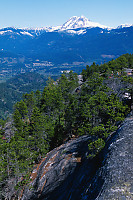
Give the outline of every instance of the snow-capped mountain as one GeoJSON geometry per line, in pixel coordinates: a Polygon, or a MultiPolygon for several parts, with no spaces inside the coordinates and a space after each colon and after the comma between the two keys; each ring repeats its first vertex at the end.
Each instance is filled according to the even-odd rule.
{"type": "Polygon", "coordinates": [[[86,33],[85,29],[88,28],[93,28],[98,27],[104,29],[110,28],[109,27],[102,25],[96,22],[93,22],[87,19],[86,17],[82,16],[80,17],[74,16],[72,17],[66,22],[62,25],[61,26],[51,27],[46,28],[46,31],[52,32],[55,31],[64,31],[68,33],[71,33],[82,34],[86,33]],[[75,30],[77,29],[82,29],[80,30],[75,30]]]}
{"type": "MultiPolygon", "coordinates": [[[[106,29],[110,30],[114,28],[111,28],[104,25],[102,25],[96,22],[93,22],[89,20],[85,17],[84,16],[78,17],[79,16],[74,16],[72,17],[62,25],[53,27],[34,28],[19,28],[9,27],[1,29],[0,30],[0,36],[4,36],[7,35],[11,37],[14,36],[22,36],[22,35],[26,37],[35,37],[40,35],[45,32],[62,32],[70,34],[76,34],[80,35],[81,34],[85,34],[87,31],[87,29],[96,28],[106,29]]],[[[117,29],[119,29],[127,27],[133,26],[133,25],[125,24],[123,24],[117,27],[117,29]]]]}
{"type": "Polygon", "coordinates": [[[23,29],[19,29],[12,27],[6,27],[8,28],[4,28],[0,30],[0,34],[1,36],[10,35],[8,36],[13,35],[24,35],[27,36],[25,35],[30,36],[32,37],[33,35],[28,31],[23,29]]]}
{"type": "Polygon", "coordinates": [[[45,28],[34,28],[36,29],[30,28],[18,28],[12,27],[8,27],[6,28],[0,29],[0,35],[3,36],[7,35],[12,37],[13,36],[26,36],[33,37],[41,35],[45,30],[45,28]]]}
{"type": "Polygon", "coordinates": [[[74,62],[86,63],[94,61],[102,62],[106,59],[116,58],[117,56],[126,53],[133,53],[133,25],[122,25],[116,28],[110,28],[95,22],[92,22],[83,16],[79,17],[74,16],[67,21],[63,25],[54,27],[34,28],[15,28],[11,27],[0,29],[0,53],[5,54],[9,52],[17,55],[21,55],[33,59],[40,59],[44,61],[48,61],[53,63],[57,65],[64,63],[76,63],[74,62]]]}
{"type": "Polygon", "coordinates": [[[96,22],[92,22],[85,17],[83,16],[79,17],[75,16],[73,16],[66,22],[62,25],[53,27],[35,28],[19,28],[9,27],[1,29],[0,30],[0,35],[12,35],[21,36],[23,35],[31,37],[39,36],[40,35],[44,32],[54,32],[61,31],[66,32],[72,34],[82,34],[86,33],[86,28],[93,28],[98,27],[104,29],[108,28],[109,27],[100,24],[96,22]]]}
{"type": "Polygon", "coordinates": [[[63,30],[82,28],[92,28],[96,27],[103,28],[108,28],[108,27],[95,22],[92,22],[85,17],[83,16],[80,17],[74,16],[70,18],[67,22],[62,25],[61,29],[63,30]]]}

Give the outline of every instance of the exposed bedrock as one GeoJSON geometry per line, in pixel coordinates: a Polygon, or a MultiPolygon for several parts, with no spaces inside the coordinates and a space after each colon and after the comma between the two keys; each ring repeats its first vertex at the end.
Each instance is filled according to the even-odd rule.
{"type": "Polygon", "coordinates": [[[20,197],[21,200],[33,200],[37,199],[42,200],[78,200],[82,199],[95,200],[110,200],[112,199],[129,200],[133,199],[133,119],[130,115],[129,117],[127,117],[122,125],[117,132],[112,135],[108,141],[106,146],[102,152],[93,160],[88,159],[88,148],[89,136],[84,136],[71,140],[57,148],[48,153],[39,165],[36,166],[31,175],[31,182],[25,189],[22,193],[20,197]]]}
{"type": "Polygon", "coordinates": [[[133,198],[133,116],[128,116],[130,117],[127,117],[122,125],[117,132],[109,141],[106,147],[102,153],[103,161],[101,166],[94,177],[85,189],[83,193],[82,194],[82,198],[80,199],[85,199],[94,200],[92,199],[101,200],[132,200],[133,198]]]}

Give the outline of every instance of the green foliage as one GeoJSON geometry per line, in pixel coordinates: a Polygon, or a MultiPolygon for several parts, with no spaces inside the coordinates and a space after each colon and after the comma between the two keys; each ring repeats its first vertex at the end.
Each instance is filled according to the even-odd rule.
{"type": "Polygon", "coordinates": [[[15,108],[16,111],[17,109],[22,119],[23,119],[27,116],[28,110],[27,112],[27,107],[24,101],[21,100],[20,102],[16,103],[15,108]]]}
{"type": "Polygon", "coordinates": [[[90,142],[88,146],[89,150],[89,157],[92,158],[98,154],[105,145],[107,139],[111,132],[115,131],[117,129],[117,125],[123,120],[128,111],[128,107],[122,103],[116,95],[103,83],[109,75],[121,78],[122,80],[132,84],[132,79],[123,76],[123,68],[132,64],[132,58],[127,54],[115,60],[109,61],[111,62],[99,66],[94,63],[89,67],[88,65],[82,73],[84,82],[77,93],[75,89],[79,87],[78,82],[78,75],[71,72],[62,74],[60,78],[56,82],[51,79],[48,80],[47,85],[42,92],[38,91],[24,94],[23,99],[15,104],[13,116],[14,134],[10,141],[3,140],[2,138],[4,134],[4,122],[0,121],[0,148],[1,152],[0,159],[0,179],[2,183],[0,186],[2,189],[9,177],[17,177],[17,181],[23,175],[23,181],[18,181],[17,185],[16,189],[20,188],[28,181],[30,171],[34,163],[39,163],[48,151],[62,144],[65,140],[70,139],[73,135],[78,136],[87,134],[90,135],[90,142]],[[117,75],[118,70],[120,76],[117,75]]]}
{"type": "Polygon", "coordinates": [[[14,125],[17,130],[17,131],[21,133],[23,129],[23,120],[21,119],[21,115],[18,109],[16,109],[13,116],[14,124],[14,125]]]}
{"type": "Polygon", "coordinates": [[[47,153],[48,147],[47,141],[46,139],[47,137],[45,133],[45,120],[39,109],[36,107],[34,107],[31,117],[30,124],[29,123],[30,139],[30,144],[33,146],[29,147],[34,150],[36,153],[37,158],[35,159],[40,159],[43,154],[47,153]]]}
{"type": "Polygon", "coordinates": [[[124,75],[126,76],[122,76],[122,81],[125,82],[129,83],[133,85],[133,77],[129,76],[131,77],[124,75]]]}
{"type": "Polygon", "coordinates": [[[115,60],[109,61],[108,63],[100,64],[102,65],[97,65],[94,63],[89,67],[90,66],[86,66],[86,71],[85,68],[82,72],[83,77],[83,81],[86,81],[88,77],[91,77],[93,73],[98,72],[96,73],[100,73],[104,78],[113,77],[111,76],[115,77],[119,77],[117,76],[124,74],[125,67],[126,68],[133,68],[133,55],[131,54],[125,54],[119,57],[115,60]]]}
{"type": "Polygon", "coordinates": [[[92,142],[91,141],[88,145],[88,148],[90,152],[89,154],[89,158],[93,158],[94,157],[103,149],[105,145],[105,141],[101,138],[98,138],[96,141],[92,142]]]}

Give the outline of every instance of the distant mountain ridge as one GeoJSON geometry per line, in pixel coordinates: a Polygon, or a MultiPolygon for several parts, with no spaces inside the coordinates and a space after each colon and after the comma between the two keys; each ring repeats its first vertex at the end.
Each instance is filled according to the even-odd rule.
{"type": "MultiPolygon", "coordinates": [[[[69,34],[71,32],[68,30],[74,30],[76,31],[72,33],[76,33],[78,34],[82,33],[82,34],[86,32],[79,32],[75,30],[77,29],[94,28],[99,27],[97,28],[108,29],[114,29],[116,28],[107,27],[109,26],[102,25],[96,22],[93,22],[89,20],[84,16],[78,17],[79,16],[74,16],[72,17],[62,25],[53,27],[49,27],[35,28],[21,28],[9,27],[0,29],[0,35],[7,35],[15,33],[19,35],[31,36],[32,37],[41,35],[42,33],[46,31],[46,32],[63,31],[68,31],[69,34]]],[[[129,27],[133,26],[133,24],[123,24],[117,27],[117,28],[121,29],[119,28],[129,27]]]]}
{"type": "MultiPolygon", "coordinates": [[[[12,63],[14,63],[23,58],[23,67],[25,64],[25,71],[32,70],[32,68],[34,72],[34,66],[38,65],[38,69],[44,65],[43,70],[53,74],[53,70],[57,74],[64,70],[73,70],[72,66],[76,72],[81,72],[81,68],[85,67],[88,63],[89,66],[93,61],[99,64],[116,58],[123,54],[129,53],[133,53],[133,25],[121,25],[116,28],[112,28],[102,25],[98,23],[89,21],[86,17],[82,16],[81,17],[73,16],[66,22],[63,25],[54,27],[38,28],[19,28],[9,27],[0,29],[0,54],[5,58],[0,59],[0,70],[3,69],[3,66],[9,66],[4,68],[9,69],[11,62],[9,63],[6,58],[7,56],[9,61],[13,57],[8,55],[16,55],[16,58],[19,54],[20,59],[13,59],[12,63]],[[51,67],[46,64],[50,63],[51,67]]],[[[17,65],[20,66],[21,62],[17,65]]]]}

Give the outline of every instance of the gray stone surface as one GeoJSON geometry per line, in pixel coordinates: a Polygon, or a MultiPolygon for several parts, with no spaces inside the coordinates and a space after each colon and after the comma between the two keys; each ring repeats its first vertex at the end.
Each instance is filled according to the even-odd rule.
{"type": "Polygon", "coordinates": [[[102,187],[101,193],[97,198],[97,200],[105,199],[109,200],[113,199],[132,200],[133,198],[133,170],[133,118],[131,117],[126,119],[123,125],[119,130],[117,139],[110,145],[109,149],[108,158],[105,163],[101,171],[104,181],[104,183],[102,187]]]}
{"type": "Polygon", "coordinates": [[[32,199],[30,200],[37,199],[50,199],[48,200],[57,199],[69,199],[69,196],[73,193],[74,189],[78,191],[77,187],[78,188],[85,174],[82,172],[78,177],[77,170],[79,170],[80,169],[82,164],[85,163],[87,164],[84,166],[90,167],[88,164],[87,154],[88,150],[88,141],[90,137],[88,136],[82,136],[82,137],[68,141],[66,144],[64,144],[48,153],[46,156],[39,165],[37,165],[31,175],[31,182],[29,186],[30,187],[25,188],[21,198],[23,200],[32,199]],[[77,178],[75,176],[76,174],[77,178]],[[75,182],[76,179],[76,184],[75,182]]]}
{"type": "Polygon", "coordinates": [[[104,158],[105,158],[101,166],[94,177],[88,185],[88,190],[84,191],[82,195],[82,199],[86,199],[91,200],[95,199],[98,200],[133,200],[133,117],[132,116],[128,117],[127,117],[120,129],[118,131],[112,138],[110,142],[105,149],[103,153],[104,158]],[[98,194],[96,198],[94,194],[98,194]]]}
{"type": "Polygon", "coordinates": [[[133,200],[133,118],[130,116],[129,118],[128,116],[119,130],[111,136],[105,148],[95,159],[91,160],[87,159],[88,151],[88,146],[89,136],[84,136],[71,140],[50,152],[46,156],[39,165],[37,165],[31,175],[31,182],[29,186],[25,188],[25,189],[20,197],[21,200],[33,200],[37,199],[42,200],[105,200],[133,200]]]}

